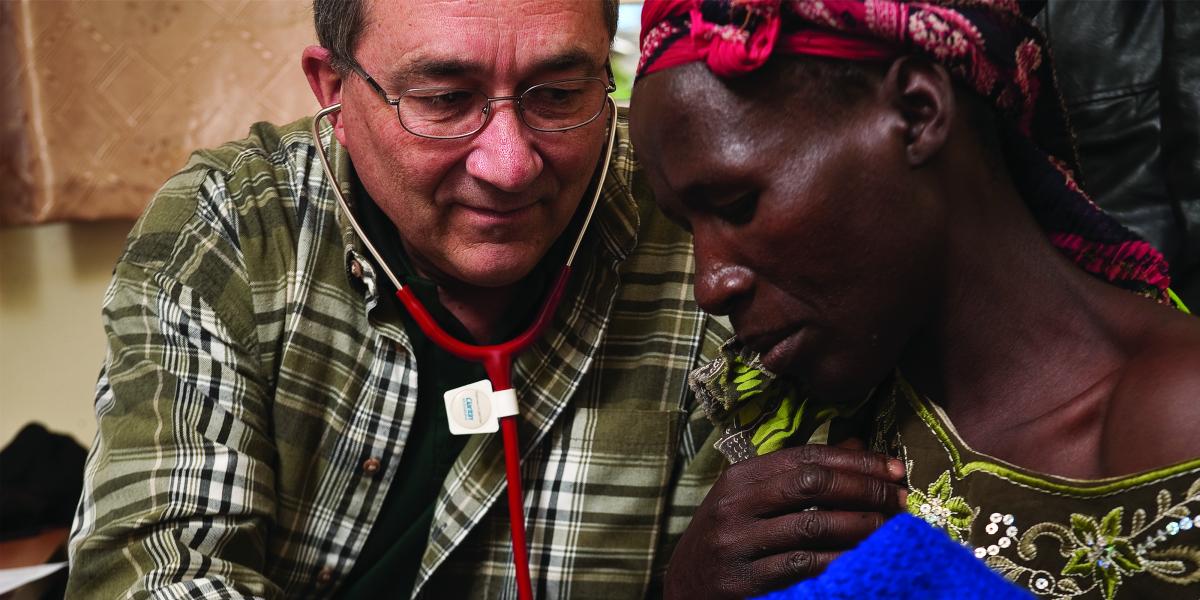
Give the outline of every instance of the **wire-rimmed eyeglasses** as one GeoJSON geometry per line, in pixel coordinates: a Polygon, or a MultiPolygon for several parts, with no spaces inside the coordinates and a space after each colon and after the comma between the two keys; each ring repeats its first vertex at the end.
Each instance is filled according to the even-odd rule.
{"type": "Polygon", "coordinates": [[[350,60],[350,67],[386,102],[394,107],[399,121],[404,129],[417,136],[435,139],[452,139],[470,136],[482,130],[488,123],[493,112],[492,104],[501,101],[514,101],[519,119],[531,129],[544,132],[560,132],[583,126],[595,120],[604,110],[607,95],[615,90],[611,77],[606,81],[598,77],[569,78],[534,84],[517,95],[491,97],[478,90],[448,87],[410,88],[395,96],[388,94],[357,62],[350,60]]]}

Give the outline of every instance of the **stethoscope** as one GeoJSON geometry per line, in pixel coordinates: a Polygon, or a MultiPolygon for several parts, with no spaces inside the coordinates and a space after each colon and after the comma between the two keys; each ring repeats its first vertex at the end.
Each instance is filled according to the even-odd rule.
{"type": "Polygon", "coordinates": [[[312,122],[311,131],[321,164],[341,211],[361,242],[396,288],[396,295],[423,332],[440,348],[460,358],[481,363],[484,367],[492,389],[490,394],[491,414],[499,418],[505,456],[510,524],[519,600],[532,600],[532,591],[526,545],[517,425],[518,403],[511,382],[511,371],[514,357],[538,339],[547,327],[560,302],[571,271],[573,262],[596,208],[608,170],[616,136],[616,106],[612,98],[607,97],[610,110],[609,134],[600,173],[591,202],[567,260],[555,280],[534,322],[520,335],[504,343],[492,345],[467,344],[453,337],[441,328],[409,288],[401,283],[363,232],[345,199],[329,164],[326,152],[320,140],[319,126],[322,119],[342,108],[339,102],[316,112],[312,122]]]}

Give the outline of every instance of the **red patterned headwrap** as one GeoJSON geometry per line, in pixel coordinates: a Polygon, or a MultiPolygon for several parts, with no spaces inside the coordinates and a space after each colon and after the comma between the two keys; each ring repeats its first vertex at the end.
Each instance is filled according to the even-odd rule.
{"type": "Polygon", "coordinates": [[[687,63],[703,62],[720,78],[734,77],[759,69],[775,54],[804,55],[858,61],[885,61],[904,54],[920,54],[943,65],[956,80],[989,101],[1006,124],[1005,155],[1019,190],[1050,240],[1082,268],[1106,280],[1168,303],[1168,267],[1161,253],[1098,208],[1077,184],[1074,174],[1078,167],[1072,135],[1043,36],[1022,13],[1018,0],[647,0],[642,11],[641,48],[638,77],[687,63]]]}

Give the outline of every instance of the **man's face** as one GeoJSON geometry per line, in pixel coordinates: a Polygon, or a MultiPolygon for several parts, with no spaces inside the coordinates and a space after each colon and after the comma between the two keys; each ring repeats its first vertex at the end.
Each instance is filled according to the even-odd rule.
{"type": "Polygon", "coordinates": [[[768,87],[769,75],[760,74],[731,89],[698,62],[653,74],[637,84],[632,104],[632,136],[661,209],[693,232],[697,267],[695,295],[700,306],[711,313],[728,314],[740,340],[761,353],[767,368],[807,385],[816,395],[833,401],[856,402],[895,367],[904,348],[924,324],[937,293],[940,245],[944,243],[943,218],[938,207],[916,195],[901,136],[896,134],[898,118],[890,107],[871,101],[842,113],[768,87]]]}
{"type": "MultiPolygon", "coordinates": [[[[342,87],[343,140],[363,185],[397,227],[410,257],[424,274],[444,284],[496,287],[517,282],[531,271],[565,229],[580,202],[599,159],[609,118],[607,110],[586,126],[563,132],[537,132],[523,125],[511,100],[492,104],[493,114],[485,129],[469,137],[450,140],[426,139],[411,134],[400,125],[395,109],[380,98],[360,77],[348,72],[342,87]]],[[[490,97],[514,95],[537,83],[572,77],[605,77],[608,43],[600,3],[572,0],[440,1],[394,1],[369,2],[368,14],[354,54],[359,64],[393,97],[410,88],[447,87],[478,89],[490,97]]]]}

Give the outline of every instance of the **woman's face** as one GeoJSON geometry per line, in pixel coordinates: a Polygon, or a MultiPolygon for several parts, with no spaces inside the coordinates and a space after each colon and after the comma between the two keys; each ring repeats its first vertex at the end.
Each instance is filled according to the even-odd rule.
{"type": "Polygon", "coordinates": [[[700,62],[658,72],[637,83],[631,115],[633,141],[662,211],[693,233],[697,267],[695,298],[706,311],[729,316],[740,340],[761,354],[766,366],[831,401],[857,401],[894,368],[906,346],[936,306],[944,217],[929,195],[924,193],[906,158],[904,117],[888,103],[868,93],[860,101],[840,105],[798,87],[779,84],[779,65],[770,65],[752,75],[727,82],[714,77],[700,62]]]}

